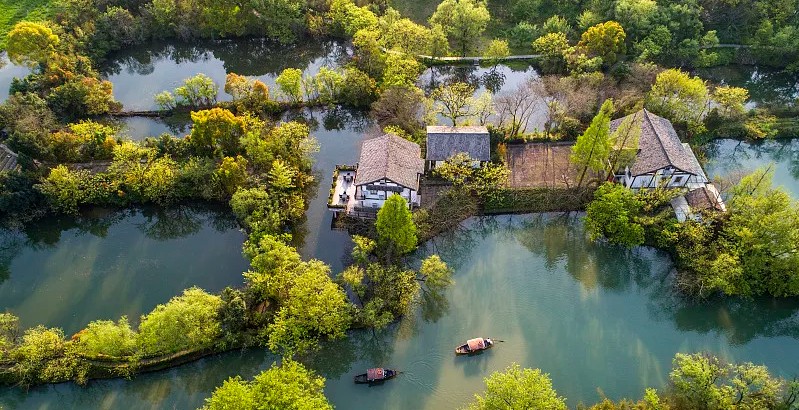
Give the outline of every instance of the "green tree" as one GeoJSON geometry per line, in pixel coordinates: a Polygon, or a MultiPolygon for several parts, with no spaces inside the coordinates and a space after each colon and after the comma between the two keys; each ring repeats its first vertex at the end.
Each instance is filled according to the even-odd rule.
{"type": "Polygon", "coordinates": [[[43,24],[23,21],[16,24],[8,33],[6,41],[6,49],[9,58],[13,63],[23,65],[33,68],[39,65],[46,62],[59,44],[59,40],[58,36],[54,34],[50,28],[43,24]]]}
{"type": "Polygon", "coordinates": [[[215,173],[218,180],[222,187],[228,195],[234,194],[247,180],[247,165],[248,161],[240,155],[239,155],[234,158],[225,156],[220,163],[215,173]]]}
{"type": "Polygon", "coordinates": [[[422,264],[419,271],[421,278],[429,289],[436,291],[444,288],[452,284],[452,271],[442,259],[437,255],[431,255],[422,261],[422,264]]]}
{"type": "Polygon", "coordinates": [[[493,39],[489,44],[485,51],[484,50],[483,56],[488,59],[494,65],[498,64],[501,59],[506,57],[510,55],[510,52],[508,42],[505,40],[493,39]]]}
{"type": "Polygon", "coordinates": [[[570,52],[570,47],[565,33],[549,33],[536,39],[533,43],[533,48],[535,52],[542,55],[540,62],[542,70],[546,73],[560,73],[564,71],[566,67],[565,55],[570,52]]]}
{"type": "Polygon", "coordinates": [[[190,113],[193,124],[191,132],[186,138],[186,143],[195,155],[206,156],[227,156],[236,155],[239,148],[239,139],[246,133],[248,125],[244,118],[235,116],[232,112],[223,108],[213,108],[190,113]]]}
{"type": "Polygon", "coordinates": [[[396,86],[407,87],[413,87],[417,81],[418,77],[422,70],[422,66],[415,58],[400,54],[390,53],[386,59],[386,67],[384,71],[381,86],[382,89],[396,86]]]}
{"type": "Polygon", "coordinates": [[[656,16],[658,6],[656,0],[618,0],[614,8],[614,19],[620,23],[631,38],[637,39],[645,36],[650,26],[652,21],[656,16]]]}
{"type": "Polygon", "coordinates": [[[211,78],[202,73],[184,80],[183,84],[174,90],[175,95],[178,97],[177,104],[180,105],[198,108],[205,107],[209,107],[216,104],[219,87],[211,78]]]}
{"type": "Polygon", "coordinates": [[[495,372],[484,380],[486,384],[486,391],[481,395],[475,395],[475,400],[466,408],[470,410],[534,409],[563,410],[567,409],[564,398],[558,396],[552,385],[549,375],[543,373],[538,369],[523,369],[517,364],[512,364],[503,372],[495,372]]]}
{"type": "Polygon", "coordinates": [[[67,346],[62,329],[48,328],[40,325],[25,331],[18,346],[11,352],[15,363],[10,370],[18,379],[22,385],[26,386],[51,380],[67,380],[73,376],[76,362],[64,357],[67,346]]]}
{"type": "Polygon", "coordinates": [[[218,296],[209,294],[201,289],[195,287],[184,290],[183,294],[172,298],[168,303],[159,305],[150,313],[141,317],[137,342],[138,348],[144,356],[152,356],[175,353],[187,349],[197,349],[209,347],[216,343],[221,333],[221,327],[218,315],[222,302],[218,296]]]}
{"type": "Polygon", "coordinates": [[[451,120],[453,126],[457,126],[457,119],[474,115],[473,107],[474,101],[473,96],[475,89],[471,85],[461,82],[457,82],[447,85],[442,85],[432,92],[431,98],[436,102],[437,108],[441,115],[451,120]]]}
{"type": "Polygon", "coordinates": [[[690,133],[697,133],[703,131],[703,125],[702,120],[709,105],[709,91],[704,81],[698,77],[692,77],[688,74],[678,69],[667,69],[657,75],[655,83],[647,96],[646,107],[651,111],[687,128],[690,133]]]}
{"type": "Polygon", "coordinates": [[[621,185],[606,182],[595,191],[594,198],[589,204],[586,211],[585,226],[592,240],[604,237],[611,243],[632,247],[644,244],[644,227],[636,221],[643,204],[632,191],[621,185]]]}
{"type": "Polygon", "coordinates": [[[91,322],[87,327],[76,334],[73,338],[76,342],[79,351],[83,354],[91,356],[102,356],[121,357],[130,355],[134,353],[136,348],[136,334],[131,328],[126,316],[122,316],[117,323],[109,320],[100,320],[91,322]]]}
{"type": "Polygon", "coordinates": [[[416,248],[417,243],[416,228],[406,200],[401,195],[395,194],[387,199],[377,214],[376,227],[380,243],[387,249],[390,256],[394,250],[399,254],[404,254],[409,252],[416,248]]]}
{"type": "Polygon", "coordinates": [[[640,111],[630,116],[626,117],[613,133],[610,136],[612,150],[609,156],[609,163],[608,174],[617,172],[632,164],[637,155],[643,119],[643,115],[640,111]]]}
{"type": "Polygon", "coordinates": [[[610,117],[613,111],[613,101],[609,99],[602,104],[598,114],[592,120],[590,125],[583,134],[578,137],[574,146],[572,147],[570,159],[572,163],[583,168],[577,184],[578,187],[582,186],[583,180],[588,169],[596,172],[600,172],[606,169],[611,150],[612,149],[610,135],[610,117]]]}
{"type": "Polygon", "coordinates": [[[490,14],[484,1],[479,0],[445,0],[440,3],[430,19],[431,25],[440,25],[446,32],[450,40],[460,52],[461,56],[466,56],[469,51],[473,50],[478,42],[481,35],[485,30],[490,19],[490,14]]]}
{"type": "Polygon", "coordinates": [[[746,110],[745,105],[749,98],[749,92],[744,88],[728,86],[718,86],[713,91],[712,96],[712,100],[718,105],[715,109],[718,115],[723,118],[732,119],[736,119],[740,118],[744,115],[746,110]]]}
{"type": "Polygon", "coordinates": [[[613,65],[617,60],[617,55],[624,52],[626,35],[621,25],[614,21],[608,21],[591,27],[583,33],[580,40],[577,45],[578,49],[583,50],[589,57],[600,57],[605,65],[613,65]]]}
{"type": "Polygon", "coordinates": [[[295,361],[284,359],[280,366],[273,364],[270,369],[259,374],[250,382],[245,381],[238,377],[230,378],[214,391],[211,397],[206,400],[203,410],[248,410],[271,409],[300,410],[332,410],[333,408],[324,395],[325,380],[295,361]]]}
{"type": "Polygon", "coordinates": [[[339,30],[348,36],[352,36],[359,30],[375,27],[378,25],[378,19],[373,12],[366,7],[358,7],[350,0],[333,0],[330,5],[328,16],[339,30]]]}
{"type": "Polygon", "coordinates": [[[292,68],[285,68],[280,74],[275,81],[282,93],[289,98],[292,102],[297,103],[301,102],[302,98],[302,72],[300,69],[292,68]]]}

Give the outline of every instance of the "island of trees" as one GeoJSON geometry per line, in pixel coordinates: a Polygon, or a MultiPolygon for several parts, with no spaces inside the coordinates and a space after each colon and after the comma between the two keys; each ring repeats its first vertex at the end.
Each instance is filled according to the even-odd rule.
{"type": "MultiPolygon", "coordinates": [[[[242,289],[226,289],[216,296],[194,287],[142,316],[134,330],[128,319],[92,322],[70,339],[59,329],[40,326],[22,330],[13,314],[0,314],[0,382],[24,385],[131,375],[241,346],[265,346],[284,357],[283,362],[250,381],[230,379],[207,401],[209,409],[268,402],[274,408],[326,408],[321,379],[294,360],[354,327],[381,328],[411,311],[421,294],[435,294],[451,283],[451,270],[436,256],[428,257],[417,271],[407,267],[402,259],[422,240],[478,211],[544,211],[539,196],[521,197],[505,189],[508,172],[501,157],[506,145],[522,141],[575,140],[573,161],[584,170],[569,202],[556,202],[573,210],[587,207],[586,227],[592,236],[630,247],[645,244],[670,249],[680,270],[679,287],[694,295],[799,295],[799,206],[784,192],[770,185],[770,170],[759,171],[734,184],[728,211],[679,225],[668,212],[669,191],[635,193],[586,174],[606,175],[625,162],[631,142],[608,130],[609,120],[645,107],[673,122],[684,139],[696,145],[718,137],[759,139],[793,135],[798,130],[796,103],[746,110],[747,90],[710,84],[685,70],[737,62],[755,62],[794,72],[799,68],[799,21],[796,0],[714,1],[599,0],[590,2],[443,0],[423,23],[409,19],[386,2],[272,0],[242,4],[230,1],[28,1],[3,8],[2,44],[12,62],[30,67],[31,75],[13,82],[8,99],[0,107],[3,143],[19,154],[21,170],[0,173],[0,211],[6,223],[21,223],[50,213],[74,213],[91,206],[125,207],[148,203],[166,206],[191,199],[227,203],[249,236],[242,249],[251,264],[242,289]],[[425,126],[440,114],[454,125],[490,122],[497,161],[474,171],[463,156],[452,158],[435,174],[454,186],[442,208],[412,214],[399,197],[389,199],[373,225],[354,238],[353,264],[335,276],[320,260],[303,261],[293,246],[292,235],[308,204],[314,143],[306,123],[280,121],[277,114],[291,107],[338,104],[368,109],[384,130],[421,143],[425,126]],[[288,44],[302,37],[351,39],[353,60],[340,69],[324,68],[311,77],[292,67],[276,77],[277,90],[231,72],[223,85],[233,101],[217,102],[219,86],[202,74],[153,97],[161,115],[191,111],[192,130],[184,139],[166,135],[136,143],[120,139],[103,118],[124,112],[111,86],[95,69],[114,51],[162,38],[199,39],[257,36],[288,44]],[[444,57],[482,55],[492,65],[514,53],[534,54],[543,77],[525,82],[515,90],[494,96],[491,88],[476,97],[474,86],[456,81],[426,93],[415,84],[424,68],[448,61],[444,57]],[[544,105],[544,129],[527,129],[533,112],[544,105]],[[22,3],[31,6],[28,20],[17,22],[11,16],[23,16],[22,3]]],[[[668,392],[661,396],[648,389],[641,402],[603,402],[591,408],[719,408],[794,408],[797,385],[771,377],[764,368],[749,364],[726,364],[708,355],[677,355],[668,392]]],[[[499,401],[555,408],[565,407],[542,372],[514,367],[487,380],[487,392],[474,400],[473,408],[507,408],[499,401]]]]}

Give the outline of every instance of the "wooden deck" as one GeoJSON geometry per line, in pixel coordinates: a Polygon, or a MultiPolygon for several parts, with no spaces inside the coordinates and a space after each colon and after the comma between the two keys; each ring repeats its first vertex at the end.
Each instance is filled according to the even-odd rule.
{"type": "MultiPolygon", "coordinates": [[[[579,171],[571,164],[569,159],[573,142],[545,142],[541,143],[510,144],[507,147],[507,157],[508,165],[511,171],[510,180],[510,186],[514,188],[530,188],[534,187],[567,188],[576,186],[579,178],[579,171]]],[[[590,174],[585,176],[590,179],[590,174]]]]}

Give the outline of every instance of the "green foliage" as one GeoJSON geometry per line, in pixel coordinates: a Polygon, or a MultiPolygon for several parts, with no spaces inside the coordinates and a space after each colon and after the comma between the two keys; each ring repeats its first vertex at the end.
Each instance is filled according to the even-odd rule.
{"type": "Polygon", "coordinates": [[[9,58],[13,63],[27,66],[33,68],[46,62],[54,52],[60,41],[57,35],[54,34],[50,27],[44,24],[23,21],[16,24],[8,33],[6,50],[9,58]]]}
{"type": "Polygon", "coordinates": [[[269,347],[274,351],[280,351],[289,356],[315,348],[321,340],[328,338],[341,338],[349,327],[350,319],[350,306],[344,291],[331,280],[328,266],[319,261],[313,260],[308,262],[302,261],[296,250],[268,235],[263,237],[252,255],[251,270],[244,275],[248,285],[248,290],[256,303],[269,302],[277,305],[274,321],[261,334],[267,338],[269,347]]]}
{"type": "Polygon", "coordinates": [[[670,374],[670,380],[673,392],[672,397],[676,408],[691,408],[701,410],[718,410],[735,408],[748,409],[776,409],[780,399],[781,381],[769,375],[768,370],[763,366],[757,366],[751,363],[735,364],[726,364],[715,356],[702,354],[684,354],[678,353],[673,360],[673,368],[670,374]]]}
{"type": "Polygon", "coordinates": [[[382,89],[393,87],[413,87],[415,84],[419,75],[422,71],[423,66],[414,58],[404,55],[389,53],[386,59],[386,67],[384,71],[381,86],[382,89]]]}
{"type": "Polygon", "coordinates": [[[121,109],[121,104],[113,99],[113,84],[106,80],[102,81],[91,77],[82,77],[64,83],[54,88],[47,97],[48,104],[56,115],[68,120],[116,112],[121,109]]]}
{"type": "Polygon", "coordinates": [[[186,136],[186,144],[196,155],[205,156],[226,156],[237,155],[239,144],[239,140],[248,130],[250,126],[257,128],[260,124],[256,121],[249,121],[245,118],[236,116],[231,112],[222,108],[213,108],[208,110],[204,110],[190,113],[193,124],[190,136],[186,136]]]}
{"type": "Polygon", "coordinates": [[[544,73],[559,73],[564,71],[566,67],[565,55],[571,51],[567,38],[564,33],[557,32],[546,34],[536,39],[533,43],[533,48],[535,52],[542,55],[540,60],[541,68],[544,73]]]}
{"type": "Polygon", "coordinates": [[[613,104],[612,100],[606,100],[602,105],[598,114],[592,119],[591,123],[584,133],[578,137],[574,146],[572,146],[572,151],[570,159],[572,163],[582,168],[583,170],[578,181],[578,189],[582,184],[583,180],[587,170],[590,169],[595,172],[601,172],[605,170],[607,166],[612,147],[610,135],[610,117],[613,111],[613,104]]]}
{"type": "Polygon", "coordinates": [[[100,320],[89,323],[86,328],[77,333],[73,338],[76,344],[77,350],[81,354],[92,357],[104,356],[117,357],[121,357],[130,355],[134,353],[136,348],[136,334],[130,327],[127,317],[122,316],[117,323],[107,320],[100,320]]]}
{"type": "Polygon", "coordinates": [[[355,107],[367,107],[377,98],[377,92],[376,81],[363,71],[353,67],[349,67],[345,69],[343,78],[338,92],[335,98],[339,103],[355,107]]]}
{"type": "Polygon", "coordinates": [[[483,52],[483,56],[488,59],[496,65],[499,61],[499,60],[506,57],[510,55],[509,45],[506,40],[493,39],[489,44],[485,51],[483,52]]]}
{"type": "Polygon", "coordinates": [[[743,88],[728,86],[718,86],[713,90],[712,99],[717,105],[714,109],[719,116],[726,119],[740,119],[745,113],[745,105],[749,98],[749,91],[743,88]]]}
{"type": "Polygon", "coordinates": [[[405,254],[415,249],[417,244],[416,227],[413,221],[411,213],[408,207],[408,203],[401,195],[395,194],[387,198],[377,215],[376,226],[379,239],[379,243],[388,250],[389,254],[395,251],[399,254],[405,254]]]}
{"type": "Polygon", "coordinates": [[[206,400],[203,410],[228,410],[232,409],[245,410],[270,409],[301,410],[332,410],[333,406],[328,402],[323,392],[325,380],[306,368],[300,363],[284,359],[280,366],[273,364],[271,368],[259,374],[250,382],[245,381],[238,377],[230,378],[214,391],[213,395],[206,400]]]}
{"type": "Polygon", "coordinates": [[[655,83],[647,96],[646,103],[647,109],[672,121],[677,125],[687,126],[689,133],[697,133],[703,131],[702,119],[708,107],[709,101],[709,92],[705,82],[698,77],[692,77],[688,74],[677,69],[668,69],[658,74],[655,83]]]}
{"type": "Polygon", "coordinates": [[[10,370],[23,385],[30,385],[49,380],[67,380],[74,375],[76,368],[74,361],[64,357],[67,348],[63,333],[60,329],[38,326],[25,331],[20,343],[12,352],[14,363],[10,370]]]}
{"type": "Polygon", "coordinates": [[[275,81],[283,95],[287,96],[292,102],[297,103],[302,100],[302,72],[300,69],[292,68],[285,68],[275,80],[275,81]]]}
{"type": "Polygon", "coordinates": [[[607,238],[611,243],[623,245],[629,247],[633,247],[644,243],[644,228],[636,220],[643,205],[633,192],[621,185],[609,183],[605,183],[596,190],[594,200],[588,205],[585,220],[585,226],[593,241],[602,237],[607,238]]]}
{"type": "Polygon", "coordinates": [[[328,13],[328,17],[339,32],[351,37],[360,30],[378,26],[378,20],[374,13],[366,7],[358,7],[350,0],[333,0],[330,4],[330,9],[328,13]]]}
{"type": "Polygon", "coordinates": [[[234,158],[230,157],[224,157],[216,171],[216,175],[222,187],[229,195],[233,195],[239,188],[247,182],[247,160],[243,157],[239,155],[234,158]]]}
{"type": "Polygon", "coordinates": [[[431,25],[440,25],[447,34],[451,43],[453,43],[455,48],[459,50],[461,56],[466,56],[467,53],[475,49],[480,36],[485,30],[490,19],[490,15],[485,3],[480,0],[443,0],[438,6],[436,10],[430,18],[431,25]]]}
{"type": "Polygon", "coordinates": [[[454,82],[456,83],[442,85],[433,91],[431,97],[435,102],[437,111],[443,116],[451,120],[453,126],[456,126],[459,118],[469,117],[475,114],[472,108],[474,104],[473,94],[475,90],[473,86],[462,82],[454,82]]]}
{"type": "Polygon", "coordinates": [[[365,276],[369,285],[364,300],[368,301],[365,307],[366,311],[362,313],[361,321],[364,316],[373,320],[366,324],[378,327],[409,313],[412,305],[419,292],[420,286],[415,272],[395,265],[386,266],[376,263],[369,263],[365,270],[365,276]]]}
{"type": "Polygon", "coordinates": [[[184,106],[196,108],[209,107],[216,104],[219,87],[211,78],[204,74],[200,73],[193,77],[184,80],[183,84],[175,89],[174,93],[177,97],[176,104],[180,106],[184,106]]]}
{"type": "Polygon", "coordinates": [[[578,49],[584,52],[590,57],[600,57],[605,65],[612,65],[617,61],[618,55],[624,52],[626,34],[620,24],[614,21],[608,21],[591,27],[583,33],[579,42],[577,45],[578,49]]]}
{"type": "Polygon", "coordinates": [[[440,290],[452,284],[452,271],[438,255],[431,255],[422,261],[422,264],[419,271],[427,287],[432,290],[440,290]]]}
{"type": "Polygon", "coordinates": [[[490,376],[484,379],[486,386],[486,391],[481,395],[475,395],[475,400],[469,405],[468,409],[473,410],[528,409],[542,409],[563,410],[567,409],[564,398],[558,396],[552,385],[549,376],[536,369],[522,369],[518,364],[512,364],[503,372],[495,372],[490,376]]]}
{"type": "Polygon", "coordinates": [[[179,352],[183,350],[210,347],[216,343],[221,334],[221,325],[219,319],[219,311],[222,304],[221,298],[195,287],[185,290],[181,296],[173,297],[168,303],[159,305],[150,313],[141,317],[137,342],[138,349],[145,357],[179,352]]]}
{"type": "Polygon", "coordinates": [[[612,150],[609,156],[609,165],[608,173],[615,173],[624,170],[628,166],[632,165],[637,155],[639,147],[639,141],[642,130],[643,114],[639,112],[626,118],[622,122],[610,136],[612,150]]]}

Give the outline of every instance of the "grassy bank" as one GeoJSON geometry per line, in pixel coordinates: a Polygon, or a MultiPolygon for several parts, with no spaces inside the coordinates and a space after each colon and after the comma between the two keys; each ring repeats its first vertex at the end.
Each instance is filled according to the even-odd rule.
{"type": "Polygon", "coordinates": [[[50,14],[50,10],[51,0],[0,0],[0,50],[5,49],[5,42],[8,31],[18,22],[24,20],[40,21],[47,20],[50,14]]]}

